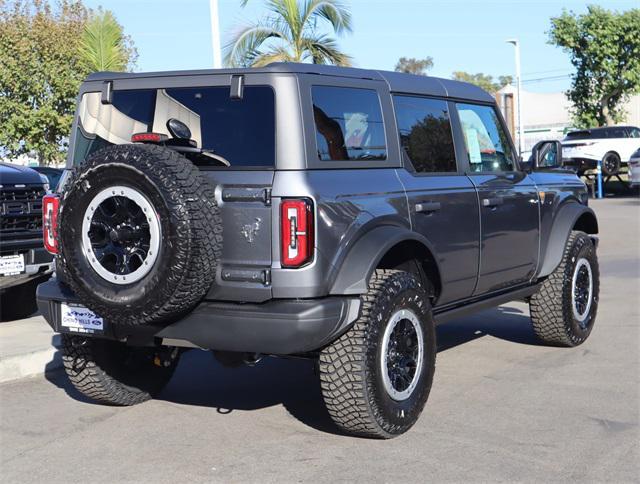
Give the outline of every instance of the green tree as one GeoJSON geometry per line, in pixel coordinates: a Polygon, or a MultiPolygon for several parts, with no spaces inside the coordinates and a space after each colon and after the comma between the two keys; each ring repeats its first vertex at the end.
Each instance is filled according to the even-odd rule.
{"type": "Polygon", "coordinates": [[[401,57],[396,64],[394,71],[399,72],[408,73],[418,75],[427,75],[427,71],[433,67],[433,57],[427,57],[423,59],[401,57]]]}
{"type": "Polygon", "coordinates": [[[634,9],[620,13],[592,5],[588,7],[586,14],[580,15],[565,11],[559,16],[551,19],[551,29],[549,33],[549,42],[560,47],[570,55],[571,61],[576,70],[572,77],[572,85],[567,94],[573,105],[574,122],[577,126],[588,127],[613,124],[622,121],[625,114],[622,106],[628,99],[630,95],[640,91],[640,9],[634,9]]]}
{"type": "Polygon", "coordinates": [[[100,10],[93,13],[85,24],[80,42],[79,49],[83,66],[91,72],[100,71],[120,71],[131,70],[137,58],[137,52],[130,38],[124,34],[123,28],[117,21],[111,12],[100,10]]]}
{"type": "Polygon", "coordinates": [[[0,0],[0,155],[12,158],[25,154],[35,156],[40,164],[57,164],[64,160],[68,146],[68,141],[79,85],[91,70],[81,54],[81,42],[87,21],[91,14],[79,0],[58,0],[54,6],[47,0],[14,0],[9,2],[0,0]]]}
{"type": "Polygon", "coordinates": [[[495,93],[503,87],[512,83],[513,79],[512,76],[499,76],[497,83],[492,76],[481,73],[472,74],[461,71],[454,71],[451,79],[472,83],[491,93],[495,93]]]}
{"type": "Polygon", "coordinates": [[[226,52],[225,59],[226,64],[232,66],[263,66],[272,62],[303,62],[309,60],[317,64],[332,64],[346,66],[351,64],[351,58],[340,50],[335,39],[317,28],[322,23],[326,24],[337,34],[351,31],[352,27],[350,10],[338,0],[267,0],[266,5],[270,13],[264,20],[243,27],[233,36],[232,40],[225,48],[226,52]]]}

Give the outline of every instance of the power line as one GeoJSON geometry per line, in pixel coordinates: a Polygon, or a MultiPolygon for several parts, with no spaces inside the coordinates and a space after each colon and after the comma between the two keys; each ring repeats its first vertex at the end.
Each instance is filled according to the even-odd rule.
{"type": "Polygon", "coordinates": [[[565,75],[551,76],[537,78],[522,80],[522,83],[545,82],[548,81],[553,81],[567,79],[571,77],[570,73],[565,75]]]}

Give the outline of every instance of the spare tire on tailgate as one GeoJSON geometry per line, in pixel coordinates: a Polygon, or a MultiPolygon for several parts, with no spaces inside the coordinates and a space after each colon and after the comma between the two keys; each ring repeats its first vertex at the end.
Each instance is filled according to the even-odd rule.
{"type": "Polygon", "coordinates": [[[134,144],[112,146],[92,154],[75,172],[64,192],[58,226],[60,254],[57,261],[62,277],[84,304],[110,323],[124,325],[161,324],[171,322],[193,308],[206,293],[214,281],[222,244],[222,226],[213,186],[191,162],[178,153],[162,146],[134,144]]]}

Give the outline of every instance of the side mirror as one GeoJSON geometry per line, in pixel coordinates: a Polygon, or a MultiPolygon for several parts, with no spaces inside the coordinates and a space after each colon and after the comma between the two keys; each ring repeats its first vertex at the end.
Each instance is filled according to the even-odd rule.
{"type": "Polygon", "coordinates": [[[537,143],[532,149],[530,160],[525,164],[530,166],[530,170],[559,168],[562,167],[562,146],[559,140],[544,140],[537,143]]]}

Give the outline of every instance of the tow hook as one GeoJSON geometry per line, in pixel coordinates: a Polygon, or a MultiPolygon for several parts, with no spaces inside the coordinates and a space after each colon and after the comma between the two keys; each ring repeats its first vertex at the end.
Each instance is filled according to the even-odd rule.
{"type": "Polygon", "coordinates": [[[256,365],[260,362],[263,357],[263,355],[259,353],[246,353],[245,357],[243,361],[247,366],[251,366],[251,367],[256,365]]]}

